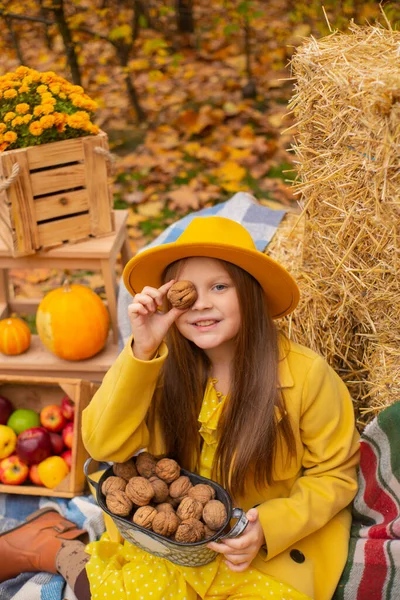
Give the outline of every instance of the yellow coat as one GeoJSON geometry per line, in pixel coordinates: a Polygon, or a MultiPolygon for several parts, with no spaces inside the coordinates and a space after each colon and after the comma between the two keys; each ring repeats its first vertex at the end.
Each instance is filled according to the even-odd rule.
{"type": "MultiPolygon", "coordinates": [[[[290,342],[289,351],[282,352],[279,368],[280,386],[296,439],[297,455],[288,465],[283,444],[278,445],[273,484],[260,492],[255,489],[250,476],[244,498],[236,498],[235,505],[246,510],[257,505],[267,544],[268,552],[262,549],[253,562],[253,566],[291,585],[316,600],[330,600],[346,561],[351,517],[348,507],[357,490],[356,468],[359,458],[359,437],[355,428],[352,402],[345,385],[321,357],[308,349],[290,342]]],[[[165,452],[158,418],[151,406],[158,375],[168,353],[165,343],[161,345],[157,358],[151,361],[140,361],[133,356],[129,342],[106,375],[100,388],[83,414],[82,431],[84,444],[92,457],[97,460],[123,462],[144,447],[156,455],[165,452]]]]}

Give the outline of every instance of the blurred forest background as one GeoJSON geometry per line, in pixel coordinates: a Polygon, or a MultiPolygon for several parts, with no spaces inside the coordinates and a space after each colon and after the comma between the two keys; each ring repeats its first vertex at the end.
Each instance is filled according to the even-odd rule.
{"type": "MultiPolygon", "coordinates": [[[[286,106],[294,91],[295,82],[291,79],[290,60],[297,47],[309,36],[320,38],[337,29],[346,31],[351,22],[362,24],[388,21],[397,30],[400,25],[400,6],[398,1],[380,3],[373,0],[25,0],[0,1],[0,75],[22,64],[42,71],[51,70],[80,85],[99,105],[95,121],[108,135],[115,162],[112,182],[115,208],[129,208],[128,226],[133,252],[148,243],[168,225],[189,212],[229,198],[237,191],[247,191],[269,207],[296,210],[296,200],[291,187],[296,172],[290,149],[296,129],[286,106]]],[[[28,272],[15,270],[11,274],[17,295],[35,297],[38,285],[44,293],[60,284],[64,274],[42,269],[28,272]]],[[[80,271],[72,276],[102,294],[103,290],[100,275],[80,271]]]]}

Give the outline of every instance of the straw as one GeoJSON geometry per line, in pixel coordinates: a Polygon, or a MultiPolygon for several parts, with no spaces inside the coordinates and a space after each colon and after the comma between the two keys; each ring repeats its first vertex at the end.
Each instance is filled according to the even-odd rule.
{"type": "MultiPolygon", "coordinates": [[[[268,253],[284,263],[297,278],[302,296],[298,309],[284,325],[292,338],[314,349],[325,357],[347,383],[355,404],[359,424],[363,426],[382,408],[400,399],[400,111],[400,33],[378,25],[361,27],[352,24],[349,33],[336,32],[318,41],[311,38],[300,47],[292,60],[292,68],[296,83],[290,106],[296,121],[293,148],[296,158],[298,176],[295,186],[303,210],[296,235],[292,233],[285,246],[282,242],[268,248],[268,253]]],[[[287,224],[282,223],[278,238],[287,224]]]]}

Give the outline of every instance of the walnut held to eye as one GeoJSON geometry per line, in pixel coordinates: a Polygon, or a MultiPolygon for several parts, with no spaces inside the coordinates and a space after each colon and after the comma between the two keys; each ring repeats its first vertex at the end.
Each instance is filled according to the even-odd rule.
{"type": "Polygon", "coordinates": [[[131,501],[125,492],[120,490],[110,493],[106,497],[106,504],[109,510],[114,514],[120,516],[128,516],[132,509],[133,505],[131,501]]]}
{"type": "Polygon", "coordinates": [[[103,482],[101,490],[104,495],[118,491],[124,491],[127,483],[126,480],[121,477],[114,476],[110,476],[103,482]]]}
{"type": "Polygon", "coordinates": [[[167,297],[172,306],[176,308],[185,309],[190,308],[194,303],[197,299],[197,291],[193,283],[185,280],[181,280],[174,283],[171,287],[167,293],[167,297]]]}
{"type": "Polygon", "coordinates": [[[204,507],[202,516],[204,522],[208,527],[214,531],[219,530],[224,524],[227,518],[227,514],[226,509],[223,503],[217,500],[210,500],[204,507]]]}
{"type": "Polygon", "coordinates": [[[135,505],[140,506],[144,506],[148,504],[154,495],[154,490],[150,482],[145,478],[137,476],[139,477],[132,477],[127,484],[126,489],[126,493],[130,499],[135,505]]]}
{"type": "Polygon", "coordinates": [[[172,483],[175,480],[180,476],[180,466],[174,459],[165,458],[158,461],[155,470],[155,475],[164,481],[168,484],[172,483]]]}
{"type": "Polygon", "coordinates": [[[115,476],[122,477],[125,481],[129,481],[129,479],[137,475],[137,471],[134,463],[132,459],[122,463],[117,462],[113,464],[113,471],[115,476]]]}
{"type": "Polygon", "coordinates": [[[175,541],[180,542],[191,543],[201,541],[204,537],[204,525],[198,520],[194,518],[190,518],[181,522],[176,531],[175,536],[175,541]]]}
{"type": "Polygon", "coordinates": [[[141,526],[147,529],[151,529],[155,516],[158,514],[155,508],[147,505],[141,507],[137,509],[133,517],[132,521],[136,524],[141,526]]]}

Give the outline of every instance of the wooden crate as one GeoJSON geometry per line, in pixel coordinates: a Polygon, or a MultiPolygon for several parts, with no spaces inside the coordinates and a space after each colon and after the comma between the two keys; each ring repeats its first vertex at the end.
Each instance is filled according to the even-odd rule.
{"type": "Polygon", "coordinates": [[[18,494],[51,496],[71,498],[85,492],[86,482],[83,470],[83,465],[88,456],[83,444],[81,434],[81,417],[83,409],[87,406],[98,386],[88,381],[78,379],[33,377],[23,376],[12,376],[0,375],[0,393],[10,400],[15,408],[30,408],[38,412],[45,406],[52,404],[60,404],[62,398],[66,393],[75,405],[74,434],[72,452],[72,465],[70,473],[56,488],[51,489],[27,483],[20,485],[6,485],[0,484],[0,493],[13,493],[18,494]]]}
{"type": "Polygon", "coordinates": [[[96,237],[111,234],[114,230],[112,210],[112,196],[107,173],[107,159],[96,148],[108,149],[107,135],[102,132],[97,135],[84,137],[8,151],[0,153],[0,182],[5,182],[12,174],[14,165],[18,164],[19,170],[14,182],[5,190],[0,193],[0,236],[14,257],[32,254],[39,249],[70,241],[82,240],[92,236],[96,237]]]}

